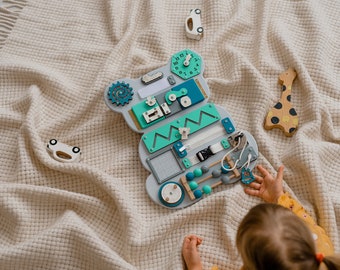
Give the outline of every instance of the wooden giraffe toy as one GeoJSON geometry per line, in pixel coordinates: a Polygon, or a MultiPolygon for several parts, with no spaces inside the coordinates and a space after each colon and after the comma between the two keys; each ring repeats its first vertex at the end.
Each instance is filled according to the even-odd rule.
{"type": "Polygon", "coordinates": [[[293,68],[289,68],[288,70],[280,74],[279,79],[279,83],[282,84],[282,92],[280,100],[276,104],[268,113],[264,124],[264,128],[268,130],[275,128],[279,128],[284,131],[285,136],[292,136],[296,132],[298,125],[298,117],[296,111],[293,107],[291,103],[291,96],[292,86],[293,82],[297,75],[293,68]]]}

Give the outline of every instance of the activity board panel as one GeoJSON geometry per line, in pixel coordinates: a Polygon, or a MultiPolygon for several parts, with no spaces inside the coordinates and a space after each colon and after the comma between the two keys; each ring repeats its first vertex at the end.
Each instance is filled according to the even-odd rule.
{"type": "Polygon", "coordinates": [[[176,117],[181,113],[188,113],[196,107],[207,102],[207,99],[210,94],[209,89],[202,75],[204,70],[204,64],[200,55],[191,50],[187,49],[174,54],[166,65],[150,72],[137,79],[131,79],[127,78],[114,81],[107,87],[104,93],[104,99],[107,106],[112,110],[116,112],[122,113],[128,125],[135,131],[140,133],[144,133],[150,130],[155,129],[167,122],[176,117]]]}
{"type": "MultiPolygon", "coordinates": [[[[213,107],[214,119],[208,126],[204,120],[198,121],[200,112],[205,110],[204,106],[197,109],[196,113],[193,117],[192,122],[188,119],[187,123],[195,123],[197,131],[193,134],[189,133],[188,139],[181,139],[178,129],[174,128],[169,133],[174,132],[179,139],[174,141],[172,136],[164,134],[164,126],[158,130],[154,130],[147,134],[143,135],[139,145],[139,155],[144,167],[152,173],[148,176],[146,183],[146,190],[152,200],[156,203],[169,208],[175,209],[187,207],[215,192],[222,191],[225,185],[233,184],[240,181],[244,184],[248,184],[255,180],[252,172],[258,157],[258,148],[255,140],[249,132],[245,131],[237,131],[230,114],[221,107],[208,102],[206,106],[213,107]],[[144,139],[150,136],[156,138],[164,143],[162,148],[152,153],[149,148],[144,139]]],[[[183,117],[191,117],[189,114],[183,117]]],[[[182,118],[180,122],[184,121],[182,118]]]]}
{"type": "Polygon", "coordinates": [[[189,49],[185,49],[174,54],[166,65],[150,72],[137,79],[122,79],[112,82],[105,90],[104,98],[108,107],[116,112],[122,113],[130,128],[139,133],[143,133],[139,145],[139,154],[142,164],[150,173],[146,181],[146,190],[150,198],[156,203],[162,206],[173,209],[183,208],[193,204],[212,193],[222,190],[225,185],[232,184],[240,181],[244,184],[248,184],[255,180],[252,171],[258,157],[258,148],[255,140],[249,132],[237,130],[231,115],[223,108],[208,101],[210,91],[206,82],[202,75],[204,70],[203,60],[199,54],[189,49]]]}

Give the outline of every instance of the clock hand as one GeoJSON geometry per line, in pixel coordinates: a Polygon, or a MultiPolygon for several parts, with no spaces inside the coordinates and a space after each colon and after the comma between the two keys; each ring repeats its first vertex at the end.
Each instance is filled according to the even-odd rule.
{"type": "Polygon", "coordinates": [[[187,54],[184,62],[183,63],[184,66],[188,67],[190,64],[190,60],[192,56],[190,55],[192,54],[187,54]]]}

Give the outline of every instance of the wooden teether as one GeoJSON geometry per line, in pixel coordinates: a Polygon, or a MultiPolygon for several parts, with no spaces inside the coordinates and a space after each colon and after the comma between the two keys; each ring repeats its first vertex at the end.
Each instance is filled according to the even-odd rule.
{"type": "Polygon", "coordinates": [[[292,136],[296,132],[298,124],[298,117],[296,111],[293,107],[291,103],[291,98],[292,84],[297,75],[293,68],[289,68],[288,70],[280,74],[279,79],[279,83],[282,84],[282,92],[280,100],[276,104],[273,108],[271,108],[266,117],[264,125],[264,129],[270,130],[274,128],[279,128],[284,131],[285,136],[292,136]]]}

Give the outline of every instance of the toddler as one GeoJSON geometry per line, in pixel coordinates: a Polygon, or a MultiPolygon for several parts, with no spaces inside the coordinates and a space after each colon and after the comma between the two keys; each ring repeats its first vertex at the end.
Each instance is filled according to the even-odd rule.
{"type": "MultiPolygon", "coordinates": [[[[241,222],[238,229],[236,239],[236,245],[238,250],[241,255],[243,262],[242,270],[310,270],[319,269],[340,270],[340,255],[333,255],[334,251],[333,245],[323,229],[315,223],[312,218],[297,201],[290,197],[283,189],[283,165],[278,170],[276,178],[273,177],[266,169],[259,165],[257,167],[261,175],[255,175],[255,181],[250,184],[244,189],[245,193],[262,198],[266,203],[259,204],[251,209],[241,222]]],[[[202,238],[195,235],[189,235],[184,238],[182,249],[182,254],[188,270],[203,270],[200,256],[197,248],[202,242],[202,238]]]]}

